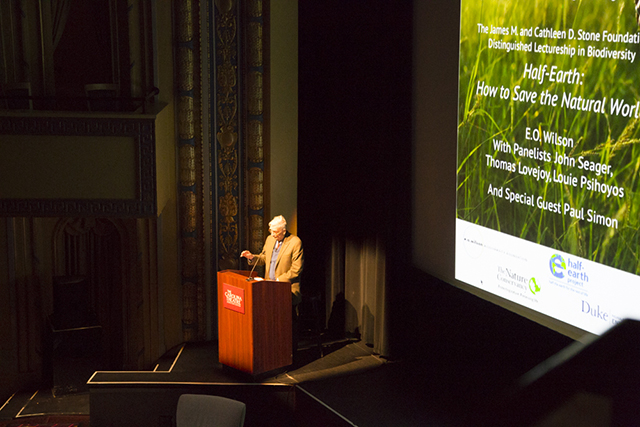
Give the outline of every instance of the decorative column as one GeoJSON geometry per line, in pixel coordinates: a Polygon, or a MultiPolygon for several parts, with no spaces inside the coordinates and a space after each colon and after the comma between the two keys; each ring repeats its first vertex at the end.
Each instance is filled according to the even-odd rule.
{"type": "Polygon", "coordinates": [[[246,145],[246,182],[248,230],[247,244],[252,252],[257,253],[261,251],[265,236],[265,200],[265,144],[267,140],[265,113],[266,98],[265,87],[268,54],[266,50],[265,36],[268,32],[267,19],[265,12],[269,5],[268,1],[256,0],[248,0],[246,10],[247,21],[245,37],[245,47],[246,92],[246,121],[245,125],[246,145]]]}
{"type": "Polygon", "coordinates": [[[206,338],[206,301],[204,285],[204,251],[202,213],[204,198],[202,187],[202,153],[201,110],[199,102],[201,98],[200,71],[200,50],[199,2],[195,0],[176,0],[176,34],[177,42],[176,53],[177,75],[177,112],[179,139],[178,143],[179,159],[179,214],[181,262],[181,275],[183,295],[183,331],[185,341],[200,340],[206,338]]]}

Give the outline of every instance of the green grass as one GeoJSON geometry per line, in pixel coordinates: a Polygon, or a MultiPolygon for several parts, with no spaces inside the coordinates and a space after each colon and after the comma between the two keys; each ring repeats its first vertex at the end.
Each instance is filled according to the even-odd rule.
{"type": "Polygon", "coordinates": [[[638,32],[633,2],[576,1],[566,0],[558,7],[558,1],[479,1],[463,0],[461,5],[463,21],[461,30],[458,147],[458,218],[636,274],[640,273],[639,252],[640,203],[638,191],[638,172],[640,168],[640,124],[638,120],[608,114],[610,98],[621,98],[634,105],[640,98],[640,53],[633,62],[622,60],[500,50],[488,48],[488,39],[554,45],[608,47],[612,50],[630,49],[638,53],[638,45],[570,40],[479,34],[477,22],[485,25],[551,28],[556,30],[583,29],[589,31],[638,32]],[[539,93],[546,90],[561,97],[563,92],[594,99],[607,98],[606,114],[576,111],[532,103],[475,95],[476,85],[480,80],[491,86],[513,88],[518,85],[523,89],[539,93]],[[578,187],[556,183],[542,183],[529,176],[487,167],[486,154],[499,159],[579,177],[597,178],[600,182],[624,188],[625,198],[610,197],[578,187]],[[594,210],[598,213],[618,220],[617,231],[608,227],[504,200],[487,193],[489,184],[546,199],[552,202],[569,203],[574,207],[594,210]],[[612,165],[613,176],[596,177],[594,173],[497,151],[493,147],[493,139],[555,153],[612,165]],[[546,82],[542,83],[523,77],[525,63],[555,65],[564,70],[576,69],[585,75],[580,84],[546,82]],[[525,139],[526,127],[555,132],[574,139],[576,145],[571,149],[525,139]]]}

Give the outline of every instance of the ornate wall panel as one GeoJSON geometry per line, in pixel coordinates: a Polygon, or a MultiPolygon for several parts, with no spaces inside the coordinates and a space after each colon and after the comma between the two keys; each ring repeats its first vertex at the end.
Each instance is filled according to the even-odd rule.
{"type": "Polygon", "coordinates": [[[210,45],[213,51],[210,57],[212,61],[211,67],[215,76],[211,84],[212,92],[211,109],[214,123],[212,134],[216,136],[210,152],[216,157],[211,161],[215,183],[212,183],[215,203],[212,199],[212,208],[218,211],[211,216],[216,219],[217,234],[213,247],[217,248],[214,260],[215,270],[238,269],[239,243],[240,155],[239,138],[239,66],[239,46],[238,27],[240,6],[234,0],[219,0],[214,2],[212,17],[213,18],[210,45]]]}
{"type": "Polygon", "coordinates": [[[264,145],[265,141],[264,110],[265,29],[264,2],[255,0],[238,1],[230,0],[213,0],[210,9],[210,50],[211,88],[212,136],[210,144],[212,156],[211,163],[212,168],[211,183],[212,193],[211,214],[215,221],[212,231],[212,245],[215,249],[211,259],[215,270],[234,269],[242,268],[239,257],[240,251],[246,248],[255,253],[261,250],[264,239],[264,166],[264,145]]]}

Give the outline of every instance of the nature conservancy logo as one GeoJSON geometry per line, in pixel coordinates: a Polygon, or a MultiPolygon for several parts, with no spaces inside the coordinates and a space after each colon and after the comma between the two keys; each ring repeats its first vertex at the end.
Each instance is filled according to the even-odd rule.
{"type": "Polygon", "coordinates": [[[529,291],[534,295],[536,295],[541,290],[537,284],[536,281],[535,277],[531,277],[531,278],[529,281],[529,291]]]}
{"type": "Polygon", "coordinates": [[[509,267],[497,266],[497,273],[498,287],[505,291],[519,296],[534,302],[539,302],[532,296],[536,296],[542,290],[538,285],[535,277],[531,277],[516,271],[509,267]]]}

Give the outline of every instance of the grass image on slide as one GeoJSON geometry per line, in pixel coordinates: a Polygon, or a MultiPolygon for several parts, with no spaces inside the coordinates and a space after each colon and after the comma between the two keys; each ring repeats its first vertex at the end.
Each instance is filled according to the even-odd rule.
{"type": "Polygon", "coordinates": [[[512,0],[461,0],[461,18],[459,80],[457,217],[464,220],[635,274],[640,274],[640,207],[638,175],[640,168],[640,58],[639,29],[633,0],[534,0],[527,2],[512,0]]]}

